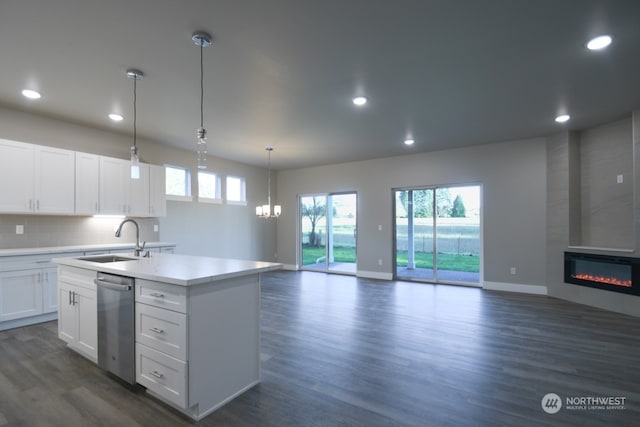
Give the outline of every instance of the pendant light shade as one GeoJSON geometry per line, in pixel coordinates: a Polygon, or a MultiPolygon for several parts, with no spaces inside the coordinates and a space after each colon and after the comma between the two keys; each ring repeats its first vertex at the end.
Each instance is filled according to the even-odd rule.
{"type": "Polygon", "coordinates": [[[261,218],[276,218],[280,216],[282,212],[282,209],[280,205],[274,205],[272,213],[271,206],[271,197],[270,193],[271,183],[271,152],[275,150],[272,146],[268,146],[264,148],[268,153],[268,197],[267,204],[263,205],[256,206],[256,215],[261,218]]]}
{"type": "Polygon", "coordinates": [[[197,138],[197,165],[198,169],[207,169],[207,132],[203,125],[204,109],[204,75],[203,52],[203,48],[211,46],[212,40],[210,34],[203,32],[197,32],[192,35],[192,39],[196,46],[200,47],[200,110],[200,126],[197,130],[196,134],[197,138]]]}
{"type": "Polygon", "coordinates": [[[140,70],[130,69],[126,73],[128,78],[132,78],[134,83],[133,90],[133,136],[134,134],[133,145],[131,148],[131,179],[140,179],[140,173],[139,158],[137,144],[137,81],[142,79],[144,75],[140,70]]]}

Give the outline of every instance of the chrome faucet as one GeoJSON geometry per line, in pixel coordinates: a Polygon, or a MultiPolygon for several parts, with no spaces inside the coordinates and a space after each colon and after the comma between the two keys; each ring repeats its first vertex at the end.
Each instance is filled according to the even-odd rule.
{"type": "Polygon", "coordinates": [[[146,241],[141,244],[140,239],[140,229],[138,224],[135,220],[131,219],[124,219],[120,224],[118,228],[115,233],[115,237],[120,237],[123,226],[125,223],[130,222],[134,224],[136,229],[136,245],[134,248],[134,256],[141,256],[142,253],[146,244],[146,241]]]}

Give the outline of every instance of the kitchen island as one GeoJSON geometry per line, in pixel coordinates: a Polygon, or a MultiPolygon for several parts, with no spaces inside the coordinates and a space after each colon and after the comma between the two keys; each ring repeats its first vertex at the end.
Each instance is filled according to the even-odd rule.
{"type": "Polygon", "coordinates": [[[260,273],[281,268],[282,264],[263,262],[166,254],[154,254],[149,258],[139,258],[124,254],[120,256],[59,258],[53,260],[59,265],[58,289],[59,305],[59,337],[67,342],[70,347],[96,363],[98,354],[96,285],[93,281],[101,272],[135,279],[135,381],[147,388],[147,392],[193,418],[199,420],[258,383],[260,379],[259,334],[260,304],[260,273]]]}

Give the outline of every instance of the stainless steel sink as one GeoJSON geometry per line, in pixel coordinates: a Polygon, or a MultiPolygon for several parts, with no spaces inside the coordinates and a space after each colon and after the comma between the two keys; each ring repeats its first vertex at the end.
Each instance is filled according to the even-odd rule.
{"type": "Polygon", "coordinates": [[[126,257],[117,255],[103,255],[99,256],[92,256],[76,258],[79,260],[101,263],[108,263],[124,261],[135,261],[139,258],[130,257],[126,257]]]}

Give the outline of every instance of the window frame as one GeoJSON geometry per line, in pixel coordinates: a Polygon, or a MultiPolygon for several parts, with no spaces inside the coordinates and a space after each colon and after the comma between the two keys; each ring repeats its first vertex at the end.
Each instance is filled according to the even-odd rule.
{"type": "Polygon", "coordinates": [[[197,171],[198,187],[198,202],[203,203],[220,204],[223,202],[221,190],[221,179],[220,175],[214,172],[206,171],[197,171]],[[201,187],[202,189],[200,178],[201,174],[205,175],[214,176],[214,198],[201,196],[201,187]]]}
{"type": "Polygon", "coordinates": [[[188,168],[180,166],[168,164],[165,164],[165,194],[167,200],[182,201],[192,201],[193,199],[191,194],[192,190],[191,179],[191,172],[188,168]],[[168,193],[167,184],[167,180],[169,176],[168,169],[180,170],[184,173],[185,185],[184,191],[184,195],[177,195],[168,193]]]}
{"type": "Polygon", "coordinates": [[[247,206],[246,189],[246,178],[241,176],[235,175],[227,175],[225,178],[225,189],[226,203],[230,205],[247,206]],[[240,195],[241,200],[229,200],[229,179],[236,179],[240,180],[241,187],[240,190],[241,194],[240,195]]]}

